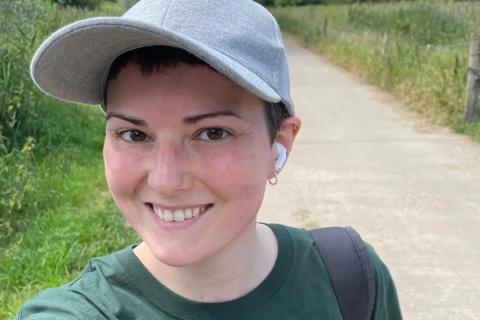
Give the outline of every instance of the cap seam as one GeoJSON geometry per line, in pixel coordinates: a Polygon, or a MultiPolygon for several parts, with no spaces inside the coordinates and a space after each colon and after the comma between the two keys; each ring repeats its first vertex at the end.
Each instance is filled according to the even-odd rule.
{"type": "Polygon", "coordinates": [[[172,0],[169,2],[164,15],[163,18],[162,23],[161,21],[161,26],[164,26],[171,7],[173,2],[175,2],[175,0],[172,0]]]}

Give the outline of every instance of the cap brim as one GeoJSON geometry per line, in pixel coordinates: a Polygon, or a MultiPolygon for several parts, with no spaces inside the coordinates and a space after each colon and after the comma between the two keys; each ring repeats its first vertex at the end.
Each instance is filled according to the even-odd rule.
{"type": "Polygon", "coordinates": [[[144,46],[163,45],[181,48],[193,54],[213,67],[236,83],[262,99],[272,102],[278,102],[282,99],[277,92],[255,74],[235,60],[219,51],[206,46],[171,30],[152,26],[138,21],[116,17],[102,17],[82,20],[71,24],[55,32],[39,47],[32,60],[30,70],[33,79],[40,89],[48,94],[63,100],[79,102],[89,104],[102,104],[104,86],[111,64],[115,58],[125,52],[144,46]]]}

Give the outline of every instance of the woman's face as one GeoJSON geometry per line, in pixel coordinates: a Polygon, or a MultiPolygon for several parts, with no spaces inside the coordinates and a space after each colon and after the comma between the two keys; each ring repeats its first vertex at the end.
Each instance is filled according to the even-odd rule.
{"type": "Polygon", "coordinates": [[[104,160],[108,185],[115,202],[126,220],[148,246],[155,257],[164,263],[174,266],[185,266],[190,265],[214,254],[229,244],[254,222],[263,198],[267,179],[275,174],[273,165],[276,155],[270,143],[262,101],[223,76],[203,66],[178,65],[144,77],[137,65],[129,64],[120,73],[117,78],[109,83],[106,132],[104,148],[104,160]]]}

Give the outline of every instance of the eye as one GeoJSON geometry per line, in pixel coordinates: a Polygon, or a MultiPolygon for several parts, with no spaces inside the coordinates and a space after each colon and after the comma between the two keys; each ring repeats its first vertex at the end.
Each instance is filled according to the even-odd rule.
{"type": "Polygon", "coordinates": [[[146,141],[148,137],[147,136],[144,132],[137,130],[124,130],[126,131],[119,132],[118,135],[123,141],[130,143],[137,143],[146,141]]]}
{"type": "Polygon", "coordinates": [[[201,140],[205,140],[209,141],[214,140],[219,140],[224,139],[231,135],[230,133],[225,130],[221,128],[207,128],[200,132],[199,136],[197,137],[201,140]]]}

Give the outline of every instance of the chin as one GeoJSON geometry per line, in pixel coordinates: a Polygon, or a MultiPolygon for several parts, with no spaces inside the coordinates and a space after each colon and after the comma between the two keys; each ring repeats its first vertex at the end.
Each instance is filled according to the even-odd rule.
{"type": "Polygon", "coordinates": [[[151,252],[156,259],[162,263],[169,266],[178,268],[191,266],[196,264],[207,258],[210,255],[199,257],[194,252],[182,251],[180,255],[177,250],[165,250],[161,248],[157,248],[153,247],[153,248],[149,246],[151,252]]]}
{"type": "Polygon", "coordinates": [[[193,261],[186,259],[177,259],[173,258],[175,259],[157,259],[160,261],[164,264],[169,266],[170,267],[179,268],[188,267],[196,263],[193,261]]]}

